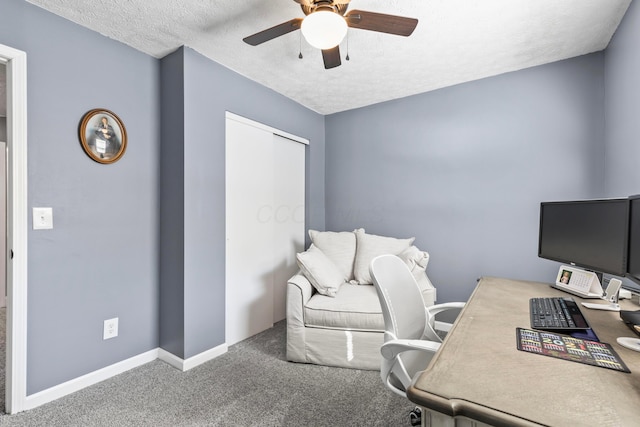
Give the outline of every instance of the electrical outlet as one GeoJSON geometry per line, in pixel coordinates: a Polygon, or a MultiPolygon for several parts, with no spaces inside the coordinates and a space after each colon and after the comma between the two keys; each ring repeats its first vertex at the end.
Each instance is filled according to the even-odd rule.
{"type": "Polygon", "coordinates": [[[114,319],[109,319],[104,321],[103,340],[113,338],[118,336],[118,318],[112,318],[114,319]]]}

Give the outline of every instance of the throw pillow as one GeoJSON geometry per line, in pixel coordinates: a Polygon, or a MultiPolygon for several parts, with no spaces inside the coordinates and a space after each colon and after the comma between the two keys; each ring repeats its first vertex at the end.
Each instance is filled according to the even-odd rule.
{"type": "Polygon", "coordinates": [[[417,280],[421,279],[421,275],[425,274],[426,269],[429,259],[429,254],[421,250],[415,246],[411,246],[407,249],[396,255],[403,260],[416,279],[417,280]]]}
{"type": "Polygon", "coordinates": [[[356,254],[356,238],[353,232],[338,232],[309,230],[309,235],[313,244],[319,249],[332,261],[342,274],[344,281],[349,281],[353,279],[354,262],[356,254]]]}
{"type": "Polygon", "coordinates": [[[354,276],[358,284],[372,284],[372,281],[369,270],[369,266],[372,260],[377,256],[385,254],[391,254],[396,255],[409,248],[412,244],[415,238],[398,239],[390,237],[367,234],[362,230],[355,230],[356,242],[356,256],[354,268],[354,276]]]}
{"type": "Polygon", "coordinates": [[[412,246],[399,254],[397,256],[404,261],[413,275],[419,288],[420,288],[425,306],[431,306],[435,304],[436,294],[436,290],[426,274],[426,268],[429,261],[429,256],[428,252],[420,251],[416,246],[412,246]]]}
{"type": "Polygon", "coordinates": [[[412,272],[416,271],[421,272],[425,272],[429,259],[429,254],[421,250],[415,246],[411,246],[400,253],[396,255],[402,259],[412,272]]]}
{"type": "Polygon", "coordinates": [[[335,297],[338,290],[344,282],[343,276],[333,262],[318,248],[312,244],[307,251],[296,254],[297,263],[300,269],[303,274],[320,294],[332,297],[335,297]]]}

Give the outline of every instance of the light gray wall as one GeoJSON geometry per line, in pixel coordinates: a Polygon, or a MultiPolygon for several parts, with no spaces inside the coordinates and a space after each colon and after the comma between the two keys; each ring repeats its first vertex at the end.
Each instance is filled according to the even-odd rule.
{"type": "Polygon", "coordinates": [[[605,187],[607,194],[612,196],[621,195],[640,194],[640,121],[638,117],[640,110],[640,57],[637,52],[640,47],[640,5],[632,1],[605,54],[605,84],[606,150],[605,187]]]}
{"type": "Polygon", "coordinates": [[[185,359],[224,342],[224,110],[228,110],[310,139],[311,144],[307,150],[307,226],[324,229],[324,117],[188,50],[162,62],[20,0],[0,0],[0,43],[28,52],[29,207],[53,207],[55,228],[50,231],[29,231],[28,372],[28,395],[161,346],[185,359]],[[91,108],[108,108],[120,116],[128,130],[129,144],[123,159],[112,165],[95,164],[82,150],[78,137],[78,126],[83,114],[91,108]],[[120,317],[119,338],[102,341],[103,320],[113,317],[120,317]],[[161,131],[167,156],[160,160],[161,131]],[[160,186],[162,182],[163,220],[160,224],[160,186]],[[162,259],[163,287],[158,278],[162,259]]]}
{"type": "MultiPolygon", "coordinates": [[[[605,52],[605,137],[606,143],[605,192],[611,196],[640,194],[640,121],[637,116],[640,111],[640,59],[638,52],[640,45],[640,8],[637,2],[631,2],[622,22],[605,52]]],[[[640,291],[640,286],[625,278],[624,285],[640,291]]]]}
{"type": "Polygon", "coordinates": [[[369,233],[400,237],[416,236],[416,246],[431,253],[428,274],[438,289],[439,301],[466,300],[480,276],[498,276],[551,282],[559,265],[536,257],[540,201],[592,197],[602,194],[603,168],[603,55],[599,53],[485,79],[399,100],[329,116],[326,120],[326,229],[338,231],[364,227],[369,233]]]}
{"type": "Polygon", "coordinates": [[[160,277],[159,322],[160,328],[159,343],[160,347],[179,357],[184,358],[185,309],[184,304],[184,266],[185,262],[184,227],[185,222],[184,205],[184,174],[185,170],[184,141],[184,81],[183,50],[181,49],[161,59],[161,112],[160,213],[160,277]]]}
{"type": "MultiPolygon", "coordinates": [[[[164,264],[173,262],[163,257],[163,270],[172,269],[170,282],[162,273],[161,322],[161,346],[171,345],[171,352],[186,359],[225,342],[225,110],[311,140],[306,155],[306,169],[307,225],[313,228],[324,228],[324,117],[298,104],[207,59],[191,49],[182,48],[163,60],[163,83],[166,69],[171,68],[172,76],[167,76],[167,81],[173,80],[174,86],[162,105],[173,113],[163,116],[163,128],[176,123],[173,133],[163,132],[163,183],[176,178],[174,182],[162,188],[163,207],[165,195],[170,200],[183,198],[182,212],[173,212],[179,232],[165,221],[163,208],[163,231],[161,253],[175,253],[176,257],[183,256],[183,265],[175,263],[165,269],[164,264]],[[170,330],[165,328],[165,315],[174,318],[181,315],[174,307],[182,301],[184,305],[182,319],[176,319],[170,330]],[[164,292],[170,295],[182,292],[180,301],[165,301],[164,292]],[[176,350],[174,345],[180,342],[177,325],[183,325],[182,348],[176,350]],[[173,237],[165,239],[166,226],[174,229],[167,232],[173,237]],[[174,150],[182,151],[174,156],[174,150]],[[182,254],[176,249],[182,246],[182,254]]],[[[179,204],[170,209],[175,211],[181,208],[179,204]]]]}
{"type": "Polygon", "coordinates": [[[19,0],[0,0],[0,43],[28,52],[29,206],[53,206],[55,228],[50,231],[29,231],[28,393],[31,394],[159,346],[159,341],[185,358],[224,342],[224,113],[225,109],[311,140],[307,153],[307,227],[338,230],[365,227],[368,232],[403,237],[416,236],[416,245],[432,253],[429,275],[439,288],[440,301],[465,299],[481,274],[550,281],[557,264],[536,258],[538,207],[539,201],[637,193],[638,173],[628,159],[637,157],[634,87],[637,81],[638,8],[633,2],[603,61],[603,54],[590,55],[323,118],[293,102],[187,49],[161,62],[19,0]],[[114,165],[94,164],[80,148],[76,129],[84,112],[97,106],[111,109],[123,119],[130,137],[126,155],[114,165]],[[159,108],[176,102],[183,110],[183,129],[164,126],[161,120],[177,110],[159,108]],[[103,319],[120,317],[120,337],[102,342],[103,319]],[[164,198],[180,187],[165,222],[160,225],[159,183],[164,198]],[[165,143],[178,142],[176,159],[159,159],[160,129],[165,143]],[[604,99],[603,70],[606,64],[607,169],[604,168],[604,99]],[[166,272],[170,288],[160,287],[158,259],[172,263],[166,272]],[[161,288],[166,296],[179,298],[167,305],[159,304],[161,288]],[[98,50],[104,58],[102,67],[92,58],[98,50]],[[167,175],[166,168],[176,167],[178,172],[167,175]]]}
{"type": "Polygon", "coordinates": [[[0,43],[27,52],[28,116],[28,207],[53,207],[54,230],[28,231],[28,328],[27,394],[34,393],[155,348],[158,344],[158,232],[159,64],[157,60],[20,0],[1,0],[0,5],[0,43]],[[92,108],[105,108],[113,111],[124,121],[129,139],[128,147],[122,159],[111,165],[97,164],[84,153],[78,138],[78,126],[83,115],[92,108]],[[119,337],[102,341],[103,320],[119,317],[119,337]]]}

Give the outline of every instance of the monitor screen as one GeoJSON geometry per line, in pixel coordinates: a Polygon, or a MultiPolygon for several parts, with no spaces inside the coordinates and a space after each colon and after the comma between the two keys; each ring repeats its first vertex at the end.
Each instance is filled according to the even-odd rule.
{"type": "Polygon", "coordinates": [[[627,277],[640,284],[640,195],[638,195],[629,197],[630,202],[629,237],[628,236],[629,242],[627,273],[627,277]]]}
{"type": "Polygon", "coordinates": [[[540,208],[539,257],[574,265],[600,273],[607,273],[624,277],[627,270],[627,251],[629,212],[629,199],[617,199],[588,200],[555,202],[542,202],[540,208]]]}

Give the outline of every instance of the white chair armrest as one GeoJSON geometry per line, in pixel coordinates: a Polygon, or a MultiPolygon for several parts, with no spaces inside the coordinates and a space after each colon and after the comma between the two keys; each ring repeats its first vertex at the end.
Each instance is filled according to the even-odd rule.
{"type": "Polygon", "coordinates": [[[414,350],[418,350],[434,354],[440,347],[441,343],[425,340],[417,340],[395,339],[397,340],[386,341],[381,347],[380,352],[385,359],[392,360],[398,355],[406,351],[414,350]]]}
{"type": "Polygon", "coordinates": [[[386,342],[382,345],[380,351],[383,357],[381,365],[380,375],[382,380],[389,389],[398,395],[406,397],[406,388],[411,384],[412,379],[399,355],[407,351],[420,351],[424,353],[427,361],[431,359],[440,347],[440,343],[431,341],[423,340],[394,339],[386,342]],[[399,388],[396,383],[391,379],[394,377],[402,384],[402,388],[399,388]]]}
{"type": "Polygon", "coordinates": [[[446,303],[425,307],[426,314],[428,320],[425,329],[423,338],[434,341],[441,342],[443,336],[436,331],[447,332],[452,328],[452,324],[446,322],[438,321],[435,318],[436,314],[455,309],[458,310],[462,309],[466,304],[462,302],[453,302],[451,303],[446,303]]]}
{"type": "Polygon", "coordinates": [[[437,331],[441,331],[447,333],[449,332],[453,325],[452,323],[445,322],[439,321],[435,321],[434,324],[434,329],[437,331]]]}
{"type": "Polygon", "coordinates": [[[432,306],[426,307],[427,311],[430,316],[434,316],[439,313],[449,310],[454,309],[460,309],[464,308],[465,304],[464,302],[453,302],[449,303],[437,304],[432,306]]]}

